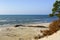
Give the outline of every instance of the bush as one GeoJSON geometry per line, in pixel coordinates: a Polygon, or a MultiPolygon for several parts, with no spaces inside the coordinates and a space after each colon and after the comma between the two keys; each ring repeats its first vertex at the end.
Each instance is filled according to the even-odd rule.
{"type": "Polygon", "coordinates": [[[52,22],[49,26],[49,30],[54,33],[55,32],[59,30],[60,28],[60,20],[56,20],[52,22]]]}
{"type": "Polygon", "coordinates": [[[60,20],[56,20],[52,22],[49,26],[49,30],[42,30],[41,32],[43,33],[43,37],[46,36],[47,36],[51,35],[59,30],[60,30],[60,20]]]}

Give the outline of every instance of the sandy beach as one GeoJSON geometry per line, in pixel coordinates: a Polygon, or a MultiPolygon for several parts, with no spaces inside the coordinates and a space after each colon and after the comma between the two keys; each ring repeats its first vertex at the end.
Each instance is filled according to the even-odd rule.
{"type": "Polygon", "coordinates": [[[42,26],[48,27],[49,23],[41,23],[39,24],[23,24],[26,26],[24,27],[25,26],[21,27],[23,26],[17,27],[12,26],[14,27],[3,27],[5,28],[1,27],[0,30],[0,40],[35,40],[34,37],[40,35],[41,35],[43,34],[39,31],[41,30],[45,30],[49,28],[47,28],[35,27],[27,27],[30,26],[39,26],[37,25],[42,26]]]}
{"type": "Polygon", "coordinates": [[[60,40],[60,0],[0,0],[0,40],[60,40]]]}
{"type": "Polygon", "coordinates": [[[38,36],[38,35],[42,36],[43,34],[39,31],[41,30],[45,30],[49,28],[47,28],[35,27],[33,26],[39,26],[37,25],[42,26],[48,27],[50,23],[42,23],[40,24],[23,24],[26,26],[21,27],[23,26],[16,27],[12,26],[14,27],[3,27],[5,28],[1,27],[0,30],[0,40],[60,40],[59,34],[60,36],[60,31],[57,32],[52,35],[44,37],[40,39],[35,39],[34,37],[38,36]],[[29,27],[32,26],[34,27],[29,27]]]}

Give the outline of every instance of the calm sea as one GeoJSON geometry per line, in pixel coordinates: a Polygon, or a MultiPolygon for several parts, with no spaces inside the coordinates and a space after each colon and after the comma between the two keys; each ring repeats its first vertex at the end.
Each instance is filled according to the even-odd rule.
{"type": "Polygon", "coordinates": [[[32,23],[43,23],[50,22],[58,18],[54,17],[50,17],[47,15],[0,15],[0,25],[9,24],[19,24],[32,23]]]}

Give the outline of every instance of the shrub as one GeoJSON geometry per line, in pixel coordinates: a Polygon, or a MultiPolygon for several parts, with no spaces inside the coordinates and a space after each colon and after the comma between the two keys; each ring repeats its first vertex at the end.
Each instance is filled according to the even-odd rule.
{"type": "Polygon", "coordinates": [[[59,30],[60,30],[60,20],[56,20],[52,22],[49,26],[49,30],[42,30],[41,32],[43,33],[43,37],[51,35],[59,30]]]}
{"type": "Polygon", "coordinates": [[[49,30],[54,33],[55,32],[59,30],[60,28],[60,20],[56,20],[52,22],[49,26],[49,30]]]}

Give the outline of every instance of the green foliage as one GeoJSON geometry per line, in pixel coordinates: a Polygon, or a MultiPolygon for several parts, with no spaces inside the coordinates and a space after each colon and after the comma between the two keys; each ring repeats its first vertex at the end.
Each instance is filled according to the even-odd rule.
{"type": "Polygon", "coordinates": [[[50,18],[51,17],[55,16],[53,14],[49,14],[50,18]]]}
{"type": "Polygon", "coordinates": [[[60,18],[60,14],[56,14],[54,15],[60,18]]]}
{"type": "Polygon", "coordinates": [[[57,7],[55,7],[52,9],[52,10],[54,14],[57,10],[57,7]]]}
{"type": "Polygon", "coordinates": [[[55,13],[58,9],[59,5],[58,7],[58,1],[56,1],[53,5],[52,13],[55,13]]]}
{"type": "Polygon", "coordinates": [[[52,5],[55,7],[57,7],[58,1],[57,1],[52,5]]]}
{"type": "Polygon", "coordinates": [[[50,17],[57,16],[59,19],[60,17],[60,1],[56,1],[53,5],[52,14],[49,14],[50,17]],[[57,12],[59,13],[56,13],[57,12]]]}

